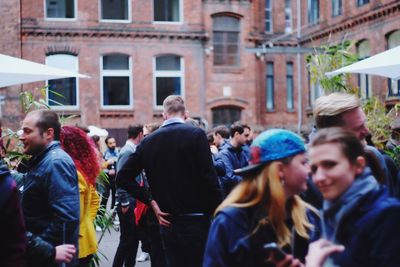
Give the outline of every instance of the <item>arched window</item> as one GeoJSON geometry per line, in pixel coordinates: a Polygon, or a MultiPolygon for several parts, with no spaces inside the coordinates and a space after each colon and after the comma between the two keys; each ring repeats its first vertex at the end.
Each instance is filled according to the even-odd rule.
{"type": "Polygon", "coordinates": [[[240,20],[237,18],[229,16],[217,16],[213,18],[213,43],[214,65],[219,66],[239,66],[239,42],[240,24],[240,20]]]}
{"type": "MultiPolygon", "coordinates": [[[[391,33],[387,36],[387,40],[388,48],[389,49],[399,46],[400,46],[400,30],[398,30],[391,33]]],[[[388,84],[389,88],[388,91],[389,96],[400,96],[400,80],[388,79],[388,84]]]]}
{"type": "Polygon", "coordinates": [[[241,108],[234,106],[224,106],[220,107],[214,108],[212,110],[213,123],[213,127],[220,125],[225,125],[229,127],[235,122],[241,120],[241,108]]]}
{"type": "MultiPolygon", "coordinates": [[[[359,92],[359,96],[363,99],[368,99],[371,95],[372,90],[371,85],[371,79],[370,75],[366,74],[359,74],[358,77],[359,92]]],[[[371,50],[370,42],[367,40],[361,40],[357,45],[357,53],[360,60],[364,59],[370,56],[371,50]]]]}
{"type": "MultiPolygon", "coordinates": [[[[73,77],[69,78],[48,80],[47,82],[48,88],[47,101],[49,105],[55,108],[61,108],[70,107],[77,108],[78,99],[78,87],[77,78],[73,77]]],[[[62,69],[78,72],[78,58],[75,56],[67,54],[54,54],[46,57],[46,64],[50,66],[55,67],[62,69]]]]}
{"type": "Polygon", "coordinates": [[[119,54],[109,54],[101,57],[101,86],[102,90],[101,94],[102,98],[102,108],[123,108],[127,107],[132,106],[131,98],[132,98],[131,86],[132,78],[131,63],[129,55],[119,54]]]}
{"type": "Polygon", "coordinates": [[[183,83],[184,63],[183,58],[179,56],[175,55],[165,55],[161,56],[158,56],[155,58],[154,67],[155,103],[155,107],[161,107],[165,98],[170,95],[183,95],[184,81],[183,83]]]}

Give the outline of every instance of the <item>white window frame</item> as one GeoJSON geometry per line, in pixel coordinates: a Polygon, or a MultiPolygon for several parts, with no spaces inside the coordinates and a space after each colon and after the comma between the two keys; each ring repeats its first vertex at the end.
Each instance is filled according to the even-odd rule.
{"type": "Polygon", "coordinates": [[[101,56],[100,57],[100,93],[101,109],[108,110],[121,110],[132,109],[133,107],[133,89],[132,66],[132,61],[131,57],[127,54],[117,53],[108,53],[101,56]],[[104,87],[103,80],[104,76],[109,77],[128,77],[129,79],[129,105],[104,105],[104,100],[103,93],[104,87]],[[121,54],[128,57],[129,70],[104,70],[103,67],[103,57],[106,56],[112,55],[114,54],[121,54]]]}
{"type": "Polygon", "coordinates": [[[161,105],[157,105],[157,83],[156,81],[158,77],[180,77],[181,79],[181,92],[180,96],[184,99],[185,99],[185,72],[184,59],[182,56],[174,54],[166,54],[162,55],[158,55],[153,57],[153,108],[157,110],[162,110],[163,106],[161,105]],[[157,71],[156,68],[156,60],[158,57],[162,57],[163,56],[176,56],[180,57],[180,71],[157,71]]]}
{"type": "Polygon", "coordinates": [[[289,6],[286,6],[286,1],[288,0],[285,0],[285,7],[284,11],[285,19],[285,33],[292,33],[293,31],[293,25],[292,21],[293,19],[292,12],[292,8],[291,6],[292,2],[293,1],[289,0],[289,6]],[[288,14],[289,15],[289,19],[286,18],[286,14],[288,14]]]}
{"type": "MultiPolygon", "coordinates": [[[[392,93],[387,95],[390,97],[394,97],[398,98],[400,95],[400,80],[392,79],[388,79],[388,83],[390,83],[388,87],[392,93]]],[[[392,39],[394,35],[400,34],[400,30],[393,31],[395,32],[390,33],[387,39],[388,49],[394,48],[395,47],[399,45],[399,44],[395,42],[396,41],[391,42],[391,37],[392,39]]]]}
{"type": "Polygon", "coordinates": [[[310,25],[315,25],[320,23],[321,17],[320,8],[320,4],[319,0],[309,0],[307,1],[308,23],[310,25]],[[311,7],[312,7],[312,3],[318,4],[317,5],[317,17],[315,21],[311,21],[310,19],[312,18],[314,19],[313,15],[312,17],[313,11],[311,7]]]}
{"type": "MultiPolygon", "coordinates": [[[[367,99],[371,97],[373,92],[372,87],[372,82],[371,75],[365,74],[358,74],[359,95],[361,99],[367,99]]],[[[362,60],[369,57],[371,52],[371,43],[370,41],[365,39],[365,40],[360,41],[357,45],[356,50],[357,48],[357,54],[359,58],[359,60],[362,60]],[[369,45],[368,54],[364,55],[360,55],[361,53],[360,48],[362,43],[363,45],[364,43],[369,45]]]]}
{"type": "MultiPolygon", "coordinates": [[[[58,54],[46,56],[45,64],[51,66],[52,66],[63,69],[73,71],[77,73],[79,72],[79,60],[78,56],[76,56],[65,54],[60,54],[62,53],[58,54]],[[75,61],[75,65],[73,69],[71,68],[66,68],[61,65],[53,66],[55,65],[49,65],[49,57],[53,57],[55,56],[62,58],[60,57],[67,57],[71,58],[73,57],[75,61]]],[[[75,77],[76,81],[75,83],[76,85],[76,105],[60,105],[62,106],[56,105],[51,105],[52,110],[79,110],[79,100],[80,102],[79,95],[79,78],[75,77]]],[[[46,103],[49,104],[49,92],[47,87],[46,92],[46,103]]],[[[48,80],[46,80],[46,86],[48,86],[48,80]]]]}
{"type": "Polygon", "coordinates": [[[342,15],[343,13],[343,1],[341,0],[331,0],[331,9],[332,17],[337,17],[342,15]],[[334,11],[334,6],[336,7],[337,5],[338,9],[338,13],[336,14],[334,13],[335,9],[334,11]],[[335,1],[336,5],[334,3],[335,1]],[[339,4],[340,1],[340,6],[339,4]]]}
{"type": "Polygon", "coordinates": [[[152,13],[152,22],[155,24],[165,24],[176,25],[183,24],[184,20],[183,19],[184,15],[183,0],[179,0],[179,21],[156,21],[155,18],[154,14],[155,8],[154,0],[150,0],[152,1],[152,8],[153,6],[152,13]]]}
{"type": "Polygon", "coordinates": [[[269,0],[270,6],[268,7],[267,8],[266,1],[264,1],[265,5],[264,14],[264,25],[266,25],[266,22],[269,21],[270,23],[270,29],[266,29],[265,27],[265,32],[268,33],[272,33],[273,31],[273,14],[272,10],[273,0],[269,0]],[[268,21],[266,14],[268,11],[270,14],[270,18],[268,21]]]}
{"type": "Polygon", "coordinates": [[[74,1],[74,18],[49,18],[47,15],[47,6],[46,1],[48,0],[43,0],[44,12],[44,20],[49,21],[76,21],[78,17],[78,10],[77,6],[78,4],[78,0],[72,0],[70,1],[74,1]]]}
{"type": "Polygon", "coordinates": [[[132,21],[132,16],[131,12],[132,6],[131,8],[132,2],[132,0],[127,0],[128,6],[128,19],[124,20],[114,19],[103,19],[102,16],[102,5],[101,0],[98,1],[98,6],[99,22],[110,23],[131,23],[132,21]]]}

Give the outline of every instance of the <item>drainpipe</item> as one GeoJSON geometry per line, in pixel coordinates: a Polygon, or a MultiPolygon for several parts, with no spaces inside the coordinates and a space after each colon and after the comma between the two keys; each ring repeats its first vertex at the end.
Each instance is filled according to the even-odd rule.
{"type": "MultiPolygon", "coordinates": [[[[301,55],[299,51],[297,54],[297,70],[298,78],[297,76],[298,90],[298,122],[297,131],[299,135],[301,133],[302,119],[302,89],[301,68],[301,55]]],[[[300,52],[300,48],[301,28],[301,0],[297,0],[297,47],[300,52]]]]}

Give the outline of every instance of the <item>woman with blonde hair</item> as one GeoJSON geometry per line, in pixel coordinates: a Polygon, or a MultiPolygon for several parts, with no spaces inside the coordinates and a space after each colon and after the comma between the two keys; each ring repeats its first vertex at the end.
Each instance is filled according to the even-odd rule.
{"type": "Polygon", "coordinates": [[[314,210],[311,206],[302,201],[298,195],[307,189],[307,179],[310,170],[305,153],[306,149],[303,140],[298,136],[290,131],[278,129],[273,129],[261,133],[253,142],[250,148],[251,158],[247,167],[234,171],[238,174],[242,175],[244,179],[228,196],[216,210],[216,216],[212,224],[209,234],[203,267],[230,266],[244,267],[273,266],[273,257],[264,249],[264,245],[274,242],[287,253],[298,259],[292,261],[291,266],[300,265],[300,261],[304,262],[310,238],[314,230],[314,223],[318,216],[312,216],[309,210],[314,210]]]}

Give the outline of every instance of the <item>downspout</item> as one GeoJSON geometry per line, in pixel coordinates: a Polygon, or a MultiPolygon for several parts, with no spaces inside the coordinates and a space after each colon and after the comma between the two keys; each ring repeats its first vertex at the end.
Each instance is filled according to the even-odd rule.
{"type": "Polygon", "coordinates": [[[297,133],[299,134],[301,133],[302,119],[302,90],[301,69],[301,59],[300,48],[301,28],[301,0],[297,0],[297,46],[298,50],[297,55],[297,70],[298,78],[297,76],[298,90],[298,120],[297,133]]]}

